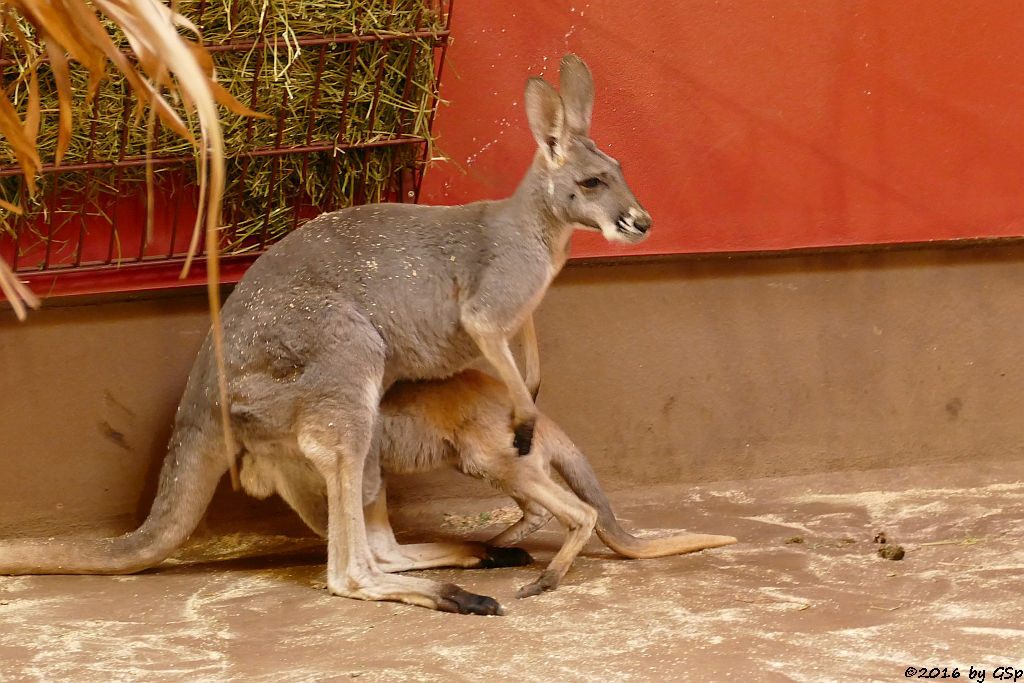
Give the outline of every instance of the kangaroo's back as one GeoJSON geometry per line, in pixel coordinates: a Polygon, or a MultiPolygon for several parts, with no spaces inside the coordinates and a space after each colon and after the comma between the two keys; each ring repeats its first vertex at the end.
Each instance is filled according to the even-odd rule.
{"type": "Polygon", "coordinates": [[[452,207],[395,204],[382,204],[353,207],[319,216],[273,246],[252,265],[225,303],[223,312],[226,352],[235,372],[259,372],[281,356],[295,362],[322,335],[329,338],[331,329],[357,317],[373,326],[387,345],[395,377],[437,376],[457,371],[479,352],[459,325],[461,300],[476,289],[481,264],[487,262],[486,245],[509,239],[487,216],[488,201],[452,207]]]}

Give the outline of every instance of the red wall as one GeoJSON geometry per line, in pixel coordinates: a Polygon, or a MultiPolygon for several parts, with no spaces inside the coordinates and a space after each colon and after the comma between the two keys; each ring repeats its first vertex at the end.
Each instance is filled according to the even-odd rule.
{"type": "Polygon", "coordinates": [[[632,249],[606,245],[598,235],[580,235],[575,242],[574,255],[751,250],[1024,235],[1024,4],[1019,1],[907,0],[703,0],[680,2],[625,2],[621,0],[501,2],[457,1],[441,95],[451,103],[438,114],[439,151],[456,163],[436,162],[427,173],[422,200],[428,203],[457,203],[509,194],[531,159],[533,145],[522,110],[522,86],[527,75],[542,75],[556,82],[559,55],[570,50],[585,58],[595,74],[597,93],[592,136],[606,151],[620,159],[633,190],[655,218],[652,237],[632,249]]]}

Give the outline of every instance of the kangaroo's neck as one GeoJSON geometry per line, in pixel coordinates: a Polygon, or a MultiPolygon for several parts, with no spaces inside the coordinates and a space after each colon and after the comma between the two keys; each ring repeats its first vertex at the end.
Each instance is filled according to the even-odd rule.
{"type": "Polygon", "coordinates": [[[499,211],[503,218],[522,229],[535,234],[546,246],[551,256],[552,263],[556,270],[560,270],[567,257],[570,237],[575,227],[574,223],[566,221],[559,210],[553,187],[536,158],[512,196],[500,201],[499,211]]]}

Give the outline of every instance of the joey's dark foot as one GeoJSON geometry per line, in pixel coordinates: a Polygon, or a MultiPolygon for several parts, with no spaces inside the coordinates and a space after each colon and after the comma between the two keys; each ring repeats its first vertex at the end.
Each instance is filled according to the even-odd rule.
{"type": "Polygon", "coordinates": [[[477,567],[484,569],[507,567],[516,567],[530,565],[533,561],[532,556],[523,549],[515,547],[505,548],[488,546],[486,549],[486,555],[477,567]]]}
{"type": "Polygon", "coordinates": [[[529,454],[531,450],[535,426],[535,420],[530,420],[514,427],[514,439],[513,444],[521,457],[529,454]]]}
{"type": "Polygon", "coordinates": [[[545,571],[533,582],[519,589],[516,594],[516,598],[520,599],[537,595],[545,591],[553,590],[559,583],[561,577],[552,572],[545,571]]]}
{"type": "Polygon", "coordinates": [[[463,614],[492,615],[503,615],[504,611],[499,603],[491,597],[474,594],[464,590],[453,584],[444,584],[441,589],[438,604],[438,610],[463,614]]]}

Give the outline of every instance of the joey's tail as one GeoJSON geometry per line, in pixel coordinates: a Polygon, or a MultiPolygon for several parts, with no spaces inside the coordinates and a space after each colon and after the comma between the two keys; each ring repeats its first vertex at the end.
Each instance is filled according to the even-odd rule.
{"type": "Polygon", "coordinates": [[[148,517],[138,529],[118,537],[94,539],[22,539],[0,540],[0,574],[130,574],[155,566],[174,552],[196,528],[212,497],[218,481],[228,467],[218,447],[199,437],[203,430],[198,430],[180,440],[175,433],[170,452],[163,464],[157,494],[148,517]]]}
{"type": "Polygon", "coordinates": [[[660,557],[679,554],[736,543],[738,539],[728,536],[697,534],[677,534],[656,538],[638,538],[625,531],[616,520],[607,498],[598,483],[597,477],[588,461],[578,449],[565,439],[566,443],[552,449],[552,464],[576,495],[594,508],[598,514],[596,529],[599,538],[611,549],[624,556],[637,559],[660,557]]]}

